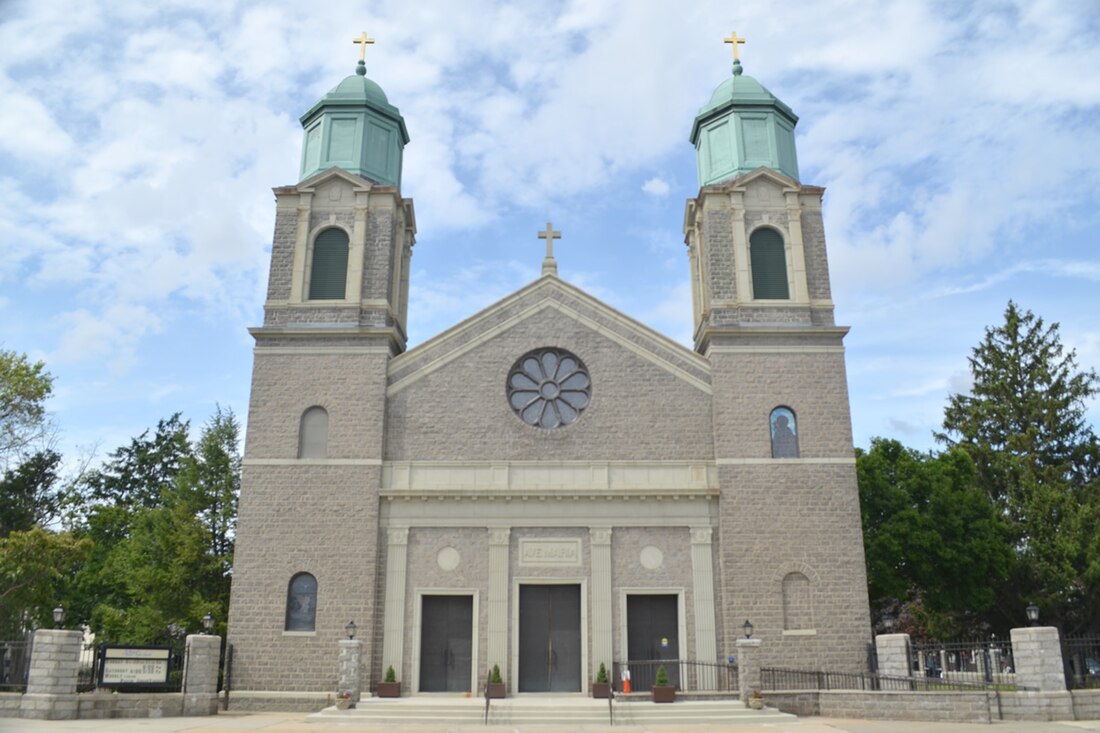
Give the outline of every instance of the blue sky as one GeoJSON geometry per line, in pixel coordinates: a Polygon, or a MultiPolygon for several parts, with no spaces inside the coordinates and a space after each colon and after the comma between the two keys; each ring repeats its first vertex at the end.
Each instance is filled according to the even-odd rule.
{"type": "Polygon", "coordinates": [[[0,2],[0,337],[0,345],[45,360],[57,383],[51,406],[64,452],[109,451],[176,410],[200,425],[219,403],[246,417],[253,344],[246,328],[260,324],[275,209],[271,188],[297,181],[302,111],[354,69],[358,55],[351,39],[365,29],[378,42],[367,51],[368,72],[401,110],[409,128],[402,192],[415,200],[419,233],[412,264],[409,332],[413,346],[537,277],[544,249],[536,234],[550,219],[565,236],[556,248],[560,276],[686,345],[692,328],[688,264],[681,231],[684,201],[698,192],[694,152],[687,138],[695,114],[730,71],[729,31],[748,38],[741,55],[745,69],[795,110],[801,181],[827,187],[825,217],[837,321],[848,326],[848,372],[856,445],[880,434],[928,449],[949,392],[968,388],[967,355],[1011,298],[1061,327],[1083,367],[1100,367],[1100,261],[1096,233],[1100,220],[1100,5],[1094,2],[714,2],[600,1],[522,3],[418,1],[296,3],[214,0],[66,2],[0,2]]]}

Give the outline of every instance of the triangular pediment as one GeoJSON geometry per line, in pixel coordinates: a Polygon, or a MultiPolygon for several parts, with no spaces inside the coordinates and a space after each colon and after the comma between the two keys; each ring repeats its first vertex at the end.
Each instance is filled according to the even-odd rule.
{"type": "Polygon", "coordinates": [[[570,319],[709,395],[711,388],[711,367],[707,359],[555,276],[544,276],[423,343],[394,358],[389,364],[387,394],[395,394],[449,363],[467,354],[505,331],[523,326],[528,321],[549,312],[570,319]]]}
{"type": "Polygon", "coordinates": [[[292,186],[287,186],[276,188],[276,193],[294,192],[305,193],[317,193],[327,186],[337,183],[350,186],[353,191],[368,191],[378,189],[386,190],[396,188],[387,184],[380,184],[349,172],[339,167],[331,167],[307,178],[292,186]]]}

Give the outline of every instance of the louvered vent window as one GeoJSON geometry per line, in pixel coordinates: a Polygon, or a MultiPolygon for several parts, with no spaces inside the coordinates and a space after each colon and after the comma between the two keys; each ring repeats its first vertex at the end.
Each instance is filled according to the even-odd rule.
{"type": "Polygon", "coordinates": [[[327,457],[328,414],[324,408],[317,406],[306,409],[301,418],[299,440],[299,458],[315,459],[327,457]]]}
{"type": "Polygon", "coordinates": [[[753,295],[755,299],[789,299],[789,294],[784,243],[780,234],[772,228],[762,228],[753,232],[750,238],[750,252],[752,275],[753,295]]]}
{"type": "Polygon", "coordinates": [[[331,228],[323,231],[318,235],[314,243],[310,280],[309,296],[310,300],[327,299],[341,299],[345,297],[348,255],[348,236],[342,229],[331,228]]]}

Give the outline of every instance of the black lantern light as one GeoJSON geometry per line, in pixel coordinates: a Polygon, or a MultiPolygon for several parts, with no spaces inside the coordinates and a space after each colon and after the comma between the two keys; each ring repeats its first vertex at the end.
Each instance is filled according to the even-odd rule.
{"type": "Polygon", "coordinates": [[[357,630],[357,626],[353,620],[346,623],[345,629],[347,636],[349,640],[354,639],[357,630]]]}
{"type": "Polygon", "coordinates": [[[746,639],[751,639],[753,631],[754,628],[752,623],[747,618],[742,627],[746,639]]]}
{"type": "Polygon", "coordinates": [[[203,618],[202,621],[204,629],[208,632],[210,632],[213,630],[215,621],[211,613],[208,612],[203,618]]]}
{"type": "Polygon", "coordinates": [[[61,604],[57,604],[59,605],[53,609],[52,613],[55,629],[60,629],[65,617],[65,610],[61,604]]]}
{"type": "Polygon", "coordinates": [[[1036,604],[1031,604],[1026,607],[1026,612],[1027,618],[1031,625],[1032,626],[1038,626],[1039,614],[1039,608],[1036,604]]]}

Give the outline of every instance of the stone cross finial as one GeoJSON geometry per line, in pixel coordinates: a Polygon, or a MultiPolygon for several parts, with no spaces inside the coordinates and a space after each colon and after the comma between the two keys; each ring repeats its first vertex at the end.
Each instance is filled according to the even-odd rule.
{"type": "Polygon", "coordinates": [[[739,45],[745,44],[746,39],[742,37],[738,37],[735,31],[733,31],[730,37],[723,39],[725,43],[732,44],[733,48],[734,61],[739,60],[739,45]]]}
{"type": "Polygon", "coordinates": [[[548,222],[545,230],[538,233],[538,238],[545,239],[547,247],[546,252],[546,256],[543,262],[542,271],[542,275],[557,274],[557,269],[556,262],[553,255],[553,239],[561,239],[561,232],[554,230],[552,224],[548,222]]]}
{"type": "Polygon", "coordinates": [[[368,44],[374,44],[375,40],[368,37],[367,33],[363,30],[361,36],[353,39],[353,43],[359,45],[360,57],[360,61],[365,61],[365,52],[368,44]]]}

